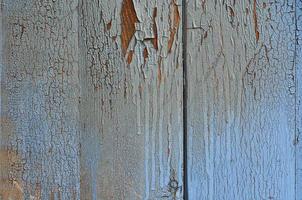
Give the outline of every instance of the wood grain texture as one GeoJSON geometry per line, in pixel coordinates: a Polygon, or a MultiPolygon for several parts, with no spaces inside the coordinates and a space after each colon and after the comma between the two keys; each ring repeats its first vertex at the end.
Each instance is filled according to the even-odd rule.
{"type": "MultiPolygon", "coordinates": [[[[295,191],[300,189],[295,184],[296,174],[295,167],[296,161],[302,159],[296,157],[296,117],[295,100],[297,95],[295,91],[298,74],[295,70],[296,42],[295,34],[296,26],[295,10],[299,9],[293,0],[279,1],[263,1],[259,0],[243,1],[196,1],[188,1],[187,8],[187,52],[188,86],[188,184],[189,199],[222,200],[236,199],[240,200],[261,199],[295,199],[295,191]]],[[[297,192],[297,198],[301,193],[297,192]]]]}
{"type": "Polygon", "coordinates": [[[1,81],[0,124],[0,199],[51,199],[82,199],[86,200],[109,199],[184,199],[184,178],[188,181],[188,195],[190,200],[256,200],[261,199],[302,200],[302,145],[301,141],[302,119],[302,0],[273,1],[261,0],[238,1],[232,0],[189,0],[186,6],[179,0],[0,0],[0,66],[1,81]],[[184,151],[183,124],[187,125],[187,178],[183,176],[184,151]],[[187,92],[183,86],[183,46],[186,52],[187,92]],[[182,23],[184,7],[186,15],[186,28],[182,23]],[[181,42],[185,30],[186,43],[181,42]],[[186,112],[188,118],[183,117],[183,108],[186,112]]]}
{"type": "Polygon", "coordinates": [[[182,135],[182,86],[181,25],[175,26],[174,12],[181,12],[181,3],[172,0],[144,1],[121,0],[111,1],[87,1],[81,0],[79,4],[80,41],[79,43],[81,55],[80,59],[81,101],[80,105],[81,137],[81,199],[182,199],[182,135]],[[170,52],[168,44],[173,32],[173,39],[170,52]]]}
{"type": "Polygon", "coordinates": [[[14,1],[4,0],[1,4],[1,97],[0,199],[167,199],[182,199],[183,153],[182,79],[182,47],[181,2],[174,0],[143,1],[121,0],[112,1],[82,0],[18,0],[14,1]]]}

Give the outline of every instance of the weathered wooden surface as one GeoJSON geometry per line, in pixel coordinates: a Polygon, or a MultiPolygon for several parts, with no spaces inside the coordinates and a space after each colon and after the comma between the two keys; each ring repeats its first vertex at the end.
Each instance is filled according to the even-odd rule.
{"type": "Polygon", "coordinates": [[[296,181],[295,179],[296,185],[296,200],[302,200],[302,145],[302,92],[302,0],[297,0],[296,3],[295,9],[296,27],[296,57],[295,61],[296,71],[296,122],[296,181]]]}
{"type": "Polygon", "coordinates": [[[148,1],[88,1],[82,0],[79,4],[80,43],[81,61],[80,59],[81,101],[80,106],[81,128],[81,199],[182,199],[182,122],[182,77],[181,12],[181,6],[179,2],[170,0],[148,1]]]}
{"type": "Polygon", "coordinates": [[[301,166],[301,155],[296,154],[296,146],[302,146],[298,143],[296,126],[301,127],[301,105],[296,109],[297,98],[296,87],[301,95],[301,85],[296,85],[301,77],[301,49],[299,45],[299,54],[296,54],[297,45],[295,35],[297,26],[302,27],[296,20],[301,14],[301,2],[297,1],[298,7],[293,0],[281,1],[196,1],[188,1],[187,10],[187,52],[188,86],[188,185],[189,199],[217,199],[221,200],[238,199],[301,199],[301,166]],[[296,177],[296,166],[300,169],[300,174],[296,177]],[[295,183],[298,178],[300,185],[295,183]]]}
{"type": "Polygon", "coordinates": [[[253,0],[246,1],[224,0],[191,0],[184,6],[181,0],[16,0],[0,0],[1,110],[0,155],[0,199],[184,199],[184,180],[188,180],[187,191],[190,200],[269,199],[292,200],[302,200],[302,145],[301,141],[302,119],[302,46],[302,0],[275,1],[253,0]],[[183,177],[183,141],[183,124],[186,124],[187,177],[183,177]],[[185,47],[185,65],[188,85],[183,88],[183,47],[185,47]],[[184,29],[182,12],[185,7],[186,23],[184,29]],[[184,33],[185,44],[181,42],[184,33]],[[183,116],[183,108],[188,116],[183,116]]]}
{"type": "Polygon", "coordinates": [[[1,39],[2,43],[1,62],[1,169],[0,195],[2,199],[79,199],[80,175],[79,144],[79,120],[78,103],[79,89],[78,66],[78,41],[77,0],[65,1],[33,1],[29,0],[19,1],[8,1],[2,1],[1,7],[2,17],[1,39]]]}
{"type": "Polygon", "coordinates": [[[175,0],[141,1],[122,0],[110,1],[61,0],[51,1],[20,0],[16,1],[4,0],[1,4],[1,134],[0,168],[1,172],[0,195],[5,199],[182,199],[183,187],[182,178],[183,150],[182,83],[181,2],[175,0]]]}

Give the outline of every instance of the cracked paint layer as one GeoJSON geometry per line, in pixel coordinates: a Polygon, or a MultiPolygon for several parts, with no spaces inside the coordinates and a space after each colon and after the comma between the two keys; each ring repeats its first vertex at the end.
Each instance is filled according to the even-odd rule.
{"type": "MultiPolygon", "coordinates": [[[[171,31],[170,16],[169,11],[173,1],[137,1],[95,1],[89,2],[81,0],[79,4],[79,13],[80,17],[79,50],[81,54],[79,61],[81,67],[79,71],[81,94],[81,102],[79,107],[81,130],[81,154],[80,158],[81,180],[81,198],[104,199],[155,199],[159,198],[182,199],[183,188],[182,179],[182,133],[182,67],[176,68],[182,64],[181,45],[172,45],[168,54],[168,42],[171,31]],[[160,72],[162,77],[158,77],[158,65],[160,61],[160,72]],[[118,36],[115,40],[111,38],[118,36]]],[[[181,44],[181,33],[174,33],[174,44],[181,44]]],[[[179,18],[178,30],[182,25],[179,18]]],[[[177,8],[181,10],[181,4],[177,8]]]]}
{"type": "Polygon", "coordinates": [[[297,134],[296,128],[300,123],[296,121],[302,113],[296,110],[299,105],[295,88],[300,87],[297,83],[299,79],[299,64],[295,63],[297,56],[297,28],[298,24],[296,14],[301,13],[295,0],[284,1],[203,1],[188,1],[187,8],[189,12],[187,19],[187,60],[188,100],[187,104],[188,114],[187,124],[188,128],[188,189],[189,199],[217,199],[221,200],[236,199],[295,199],[301,183],[296,184],[296,180],[301,180],[301,175],[297,176],[297,161],[301,160],[297,152],[296,138],[297,134]]]}

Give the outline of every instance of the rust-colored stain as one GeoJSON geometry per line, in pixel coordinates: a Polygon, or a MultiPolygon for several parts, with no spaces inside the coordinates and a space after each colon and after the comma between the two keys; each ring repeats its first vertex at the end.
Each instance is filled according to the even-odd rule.
{"type": "Polygon", "coordinates": [[[127,62],[129,65],[132,61],[133,56],[134,52],[135,51],[131,50],[128,52],[127,58],[127,62]]]}
{"type": "Polygon", "coordinates": [[[112,25],[112,20],[110,20],[110,22],[106,24],[106,27],[107,31],[111,29],[112,25]]]}
{"type": "Polygon", "coordinates": [[[34,192],[32,197],[34,197],[34,199],[40,199],[40,198],[42,195],[42,191],[41,182],[38,182],[36,183],[34,189],[35,187],[34,192]]]}
{"type": "Polygon", "coordinates": [[[15,126],[11,120],[9,118],[5,117],[0,117],[1,129],[2,127],[1,132],[2,130],[1,134],[2,138],[3,141],[8,140],[9,136],[15,133],[15,126]]]}
{"type": "Polygon", "coordinates": [[[156,22],[157,12],[157,8],[155,7],[153,11],[153,28],[154,38],[152,40],[153,45],[156,50],[158,50],[158,37],[157,26],[156,22]]]}
{"type": "Polygon", "coordinates": [[[257,43],[259,41],[259,37],[260,35],[258,29],[258,24],[257,13],[257,9],[256,11],[257,7],[257,3],[256,0],[254,0],[253,8],[253,12],[254,26],[256,39],[257,43]]]}
{"type": "Polygon", "coordinates": [[[168,53],[170,53],[172,48],[172,46],[174,42],[175,35],[179,26],[180,22],[180,15],[178,10],[178,6],[176,5],[175,0],[172,5],[172,15],[170,15],[171,17],[172,25],[170,27],[170,36],[168,42],[168,53]]]}
{"type": "Polygon", "coordinates": [[[1,199],[6,200],[10,199],[17,200],[22,200],[23,198],[23,193],[20,189],[17,182],[13,181],[9,181],[1,180],[1,182],[0,195],[1,199]]]}
{"type": "Polygon", "coordinates": [[[133,1],[131,0],[124,0],[122,4],[121,13],[121,35],[122,51],[124,55],[126,55],[127,49],[132,38],[135,32],[135,23],[139,22],[138,21],[138,20],[134,6],[133,1]]]}
{"type": "Polygon", "coordinates": [[[16,153],[2,149],[0,151],[0,197],[5,200],[8,199],[20,200],[23,199],[23,192],[22,185],[15,177],[11,178],[10,175],[12,172],[14,177],[15,173],[15,170],[19,170],[14,168],[14,166],[19,164],[21,161],[19,157],[16,153]]]}
{"type": "Polygon", "coordinates": [[[55,200],[55,194],[52,190],[50,193],[50,200],[55,200]]]}
{"type": "Polygon", "coordinates": [[[145,47],[143,51],[144,63],[146,63],[146,61],[149,55],[147,48],[145,47]]]}
{"type": "Polygon", "coordinates": [[[162,57],[160,57],[158,61],[158,68],[157,75],[158,81],[158,85],[160,85],[162,80],[162,74],[161,69],[162,57]]]}
{"type": "Polygon", "coordinates": [[[233,17],[235,16],[235,13],[232,7],[229,7],[230,12],[230,16],[233,17]]]}
{"type": "MultiPolygon", "coordinates": [[[[21,159],[18,154],[14,151],[5,149],[3,146],[0,150],[0,199],[8,200],[10,199],[19,200],[23,199],[23,191],[22,186],[21,179],[19,180],[20,176],[23,172],[23,167],[21,159]]],[[[5,117],[0,117],[2,140],[4,141],[2,142],[9,141],[9,137],[15,133],[15,126],[13,122],[9,118],[5,117]]]]}

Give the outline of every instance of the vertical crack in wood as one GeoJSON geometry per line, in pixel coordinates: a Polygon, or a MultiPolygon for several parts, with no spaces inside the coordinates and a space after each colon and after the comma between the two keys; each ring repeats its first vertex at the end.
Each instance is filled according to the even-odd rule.
{"type": "Polygon", "coordinates": [[[253,13],[254,27],[256,39],[256,42],[260,41],[259,40],[259,36],[260,36],[258,28],[258,24],[257,11],[257,0],[254,0],[253,7],[253,13]]]}

